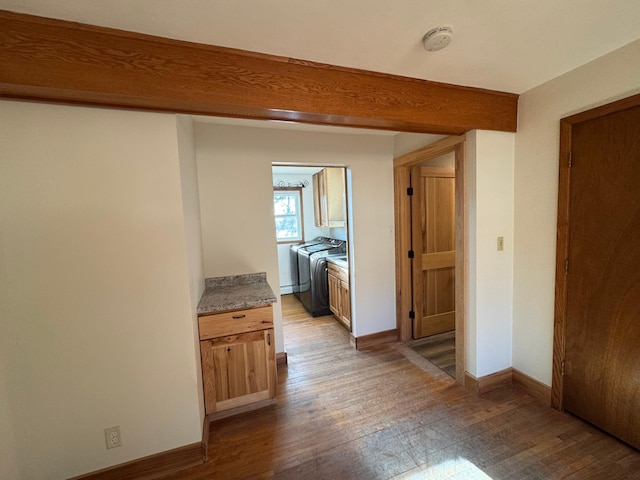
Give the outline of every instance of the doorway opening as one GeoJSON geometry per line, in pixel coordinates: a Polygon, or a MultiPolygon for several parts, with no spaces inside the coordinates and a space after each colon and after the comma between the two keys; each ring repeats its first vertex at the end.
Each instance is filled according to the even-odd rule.
{"type": "Polygon", "coordinates": [[[394,159],[394,190],[396,241],[396,315],[399,338],[411,346],[425,346],[425,350],[435,350],[435,356],[442,354],[443,360],[440,366],[464,386],[465,372],[465,326],[467,253],[465,248],[466,236],[466,216],[464,157],[464,136],[449,137],[394,159]]]}
{"type": "Polygon", "coordinates": [[[348,169],[342,166],[306,166],[283,164],[273,164],[272,169],[274,192],[274,214],[276,222],[280,291],[288,303],[299,303],[311,318],[330,317],[351,333],[352,329],[350,274],[348,185],[350,180],[348,169]]]}
{"type": "Polygon", "coordinates": [[[411,204],[412,216],[411,221],[413,261],[412,269],[413,281],[413,300],[412,339],[406,342],[411,348],[455,379],[455,155],[453,151],[441,156],[428,160],[411,168],[411,204]]]}

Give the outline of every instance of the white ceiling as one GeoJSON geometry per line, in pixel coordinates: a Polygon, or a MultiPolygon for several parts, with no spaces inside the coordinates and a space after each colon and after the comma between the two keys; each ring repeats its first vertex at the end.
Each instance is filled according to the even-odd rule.
{"type": "Polygon", "coordinates": [[[418,78],[516,93],[521,93],[635,40],[640,38],[640,0],[106,0],[0,0],[0,9],[44,16],[186,40],[418,78]],[[429,29],[439,25],[448,25],[454,28],[453,40],[449,47],[438,52],[425,52],[420,39],[429,29]]]}

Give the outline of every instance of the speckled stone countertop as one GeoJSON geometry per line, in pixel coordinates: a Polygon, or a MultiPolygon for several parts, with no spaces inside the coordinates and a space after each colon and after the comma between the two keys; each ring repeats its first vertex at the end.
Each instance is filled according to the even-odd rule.
{"type": "Polygon", "coordinates": [[[276,302],[277,298],[267,282],[265,272],[260,273],[210,278],[205,279],[205,290],[198,305],[198,315],[210,313],[248,308],[272,304],[276,302]]]}

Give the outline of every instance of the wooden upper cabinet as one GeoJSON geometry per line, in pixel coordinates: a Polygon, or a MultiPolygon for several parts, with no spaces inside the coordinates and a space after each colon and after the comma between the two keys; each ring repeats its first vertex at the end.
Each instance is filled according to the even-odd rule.
{"type": "Polygon", "coordinates": [[[320,179],[322,171],[313,175],[312,179],[312,183],[314,204],[314,222],[315,226],[322,226],[321,209],[321,197],[320,186],[321,182],[320,179]]]}
{"type": "Polygon", "coordinates": [[[314,213],[315,225],[318,227],[344,227],[346,224],[346,200],[345,202],[346,190],[345,169],[341,167],[328,167],[313,175],[314,203],[314,213]]]}

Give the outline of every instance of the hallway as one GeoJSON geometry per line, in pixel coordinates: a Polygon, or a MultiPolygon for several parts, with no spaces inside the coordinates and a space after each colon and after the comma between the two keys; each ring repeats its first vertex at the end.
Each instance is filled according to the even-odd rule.
{"type": "Polygon", "coordinates": [[[207,464],[167,477],[174,479],[252,479],[265,478],[288,479],[468,479],[472,480],[565,479],[640,479],[640,453],[573,417],[544,406],[515,387],[502,387],[478,399],[452,379],[400,342],[358,352],[350,346],[348,332],[331,317],[310,317],[292,295],[282,298],[288,367],[278,368],[278,405],[212,423],[207,464]]]}

